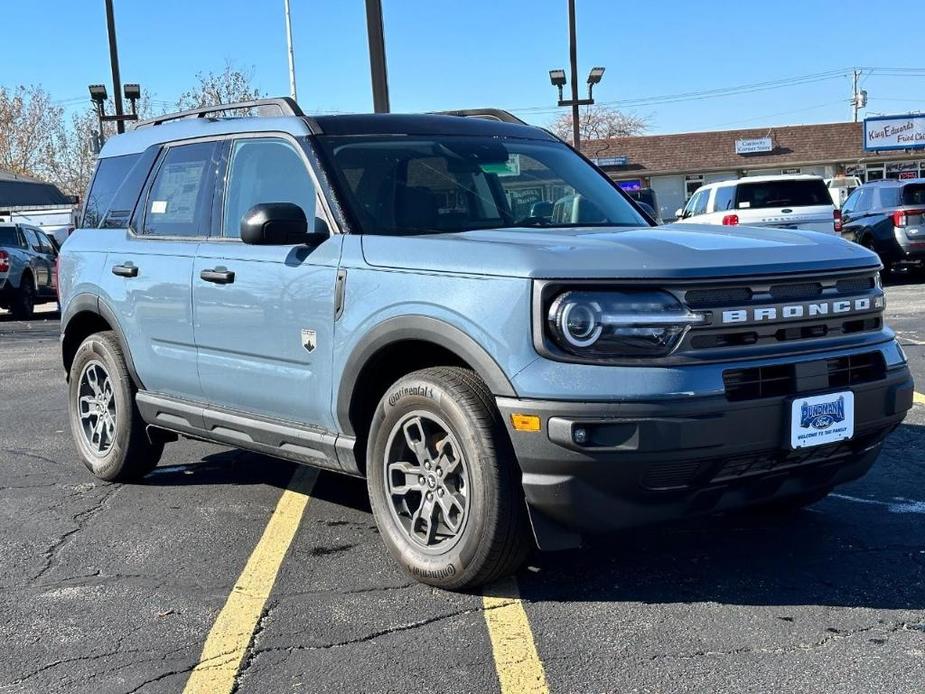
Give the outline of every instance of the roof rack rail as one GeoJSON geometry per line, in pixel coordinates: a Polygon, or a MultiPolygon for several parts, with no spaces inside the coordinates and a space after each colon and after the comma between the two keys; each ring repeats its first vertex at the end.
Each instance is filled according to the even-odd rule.
{"type": "Polygon", "coordinates": [[[473,109],[468,109],[444,111],[434,112],[435,115],[451,115],[455,116],[480,118],[523,125],[527,125],[524,121],[515,116],[511,112],[496,108],[477,108],[473,109]]]}
{"type": "Polygon", "coordinates": [[[296,102],[291,97],[279,97],[216,105],[167,114],[138,122],[134,128],[160,125],[166,122],[195,117],[203,118],[210,114],[239,110],[267,107],[274,107],[279,110],[281,116],[303,116],[304,114],[296,102]]]}

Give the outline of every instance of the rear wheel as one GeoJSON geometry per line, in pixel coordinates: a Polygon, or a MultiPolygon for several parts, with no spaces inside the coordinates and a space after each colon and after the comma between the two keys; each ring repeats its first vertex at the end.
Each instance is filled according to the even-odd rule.
{"type": "Polygon", "coordinates": [[[19,289],[15,291],[10,309],[13,317],[19,320],[27,320],[33,316],[36,298],[34,281],[27,275],[22,278],[19,289]]]}
{"type": "Polygon", "coordinates": [[[96,477],[108,481],[127,481],[140,479],[156,466],[163,449],[163,442],[151,441],[135,404],[135,390],[118,340],[110,330],[94,334],[85,339],[76,352],[69,374],[69,416],[72,435],[83,463],[96,477]]]}
{"type": "Polygon", "coordinates": [[[517,463],[489,390],[472,371],[455,367],[435,367],[412,373],[396,382],[379,402],[370,431],[367,460],[368,487],[374,516],[385,544],[404,569],[420,581],[446,589],[460,589],[488,583],[516,571],[532,547],[517,463]]]}

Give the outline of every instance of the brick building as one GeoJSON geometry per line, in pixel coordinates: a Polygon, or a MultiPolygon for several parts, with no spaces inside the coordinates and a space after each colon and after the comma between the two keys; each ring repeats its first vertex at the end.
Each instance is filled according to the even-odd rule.
{"type": "Polygon", "coordinates": [[[862,123],[838,123],[630,137],[584,142],[581,150],[626,188],[651,187],[657,194],[661,214],[666,221],[674,219],[675,213],[698,187],[706,183],[753,175],[792,173],[816,174],[828,178],[842,174],[859,176],[862,181],[907,177],[925,176],[925,152],[910,150],[874,152],[864,150],[862,123]]]}

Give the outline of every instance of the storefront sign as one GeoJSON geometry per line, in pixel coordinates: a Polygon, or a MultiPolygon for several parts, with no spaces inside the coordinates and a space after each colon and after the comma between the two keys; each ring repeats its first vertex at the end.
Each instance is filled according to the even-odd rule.
{"type": "Polygon", "coordinates": [[[864,147],[866,151],[879,150],[925,149],[925,114],[911,114],[906,116],[890,116],[869,118],[864,120],[864,147]]]}
{"type": "Polygon", "coordinates": [[[735,142],[735,152],[740,155],[773,151],[774,147],[773,142],[771,137],[765,137],[763,138],[737,139],[735,142]]]}
{"type": "Polygon", "coordinates": [[[626,166],[628,163],[628,157],[624,155],[620,156],[616,156],[599,158],[593,158],[592,162],[600,167],[607,166],[626,166]]]}
{"type": "Polygon", "coordinates": [[[621,189],[629,191],[633,191],[640,190],[642,187],[641,181],[637,179],[632,180],[618,181],[618,185],[621,189]]]}

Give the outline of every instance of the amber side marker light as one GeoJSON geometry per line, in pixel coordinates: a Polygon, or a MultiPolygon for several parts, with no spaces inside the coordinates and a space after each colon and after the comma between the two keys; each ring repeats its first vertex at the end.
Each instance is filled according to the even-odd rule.
{"type": "Polygon", "coordinates": [[[517,413],[511,415],[512,424],[515,430],[529,432],[536,432],[541,430],[541,419],[538,415],[516,414],[517,413]]]}

